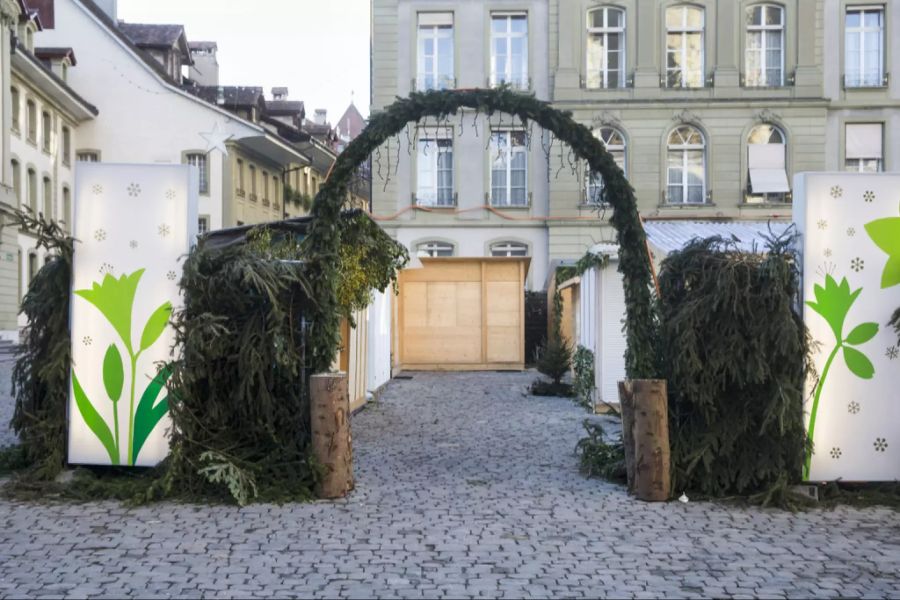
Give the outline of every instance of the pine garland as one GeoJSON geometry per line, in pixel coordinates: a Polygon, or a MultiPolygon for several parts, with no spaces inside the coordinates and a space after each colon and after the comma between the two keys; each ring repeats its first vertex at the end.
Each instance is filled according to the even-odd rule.
{"type": "Polygon", "coordinates": [[[760,493],[767,499],[782,497],[788,483],[799,481],[806,442],[803,418],[804,387],[809,346],[808,334],[794,305],[799,289],[798,261],[792,249],[792,234],[769,240],[766,254],[740,253],[732,242],[719,238],[696,240],[664,260],[660,274],[661,299],[660,303],[662,360],[669,387],[670,437],[672,455],[674,492],[691,491],[714,497],[760,493]]]}
{"type": "Polygon", "coordinates": [[[568,145],[579,160],[587,160],[590,170],[602,175],[608,202],[615,208],[609,221],[617,231],[620,246],[619,269],[623,274],[626,305],[626,370],[630,378],[653,378],[658,374],[655,358],[655,315],[651,295],[651,273],[646,254],[645,235],[639,219],[634,192],[610,154],[588,128],[574,121],[570,113],[561,111],[534,97],[502,87],[497,89],[483,89],[421,92],[399,99],[384,110],[371,116],[367,127],[339,156],[313,204],[312,213],[314,217],[309,237],[311,264],[309,280],[317,303],[311,314],[314,369],[324,371],[332,365],[339,343],[340,314],[337,293],[341,236],[339,216],[357,167],[365,163],[384,143],[402,132],[407,125],[431,117],[444,119],[465,108],[490,116],[498,112],[512,115],[527,129],[533,123],[552,133],[557,140],[568,145]]]}

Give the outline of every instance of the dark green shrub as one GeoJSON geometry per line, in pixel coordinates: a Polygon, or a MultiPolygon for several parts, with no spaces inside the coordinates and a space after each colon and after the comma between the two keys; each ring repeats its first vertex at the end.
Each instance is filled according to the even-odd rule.
{"type": "Polygon", "coordinates": [[[661,348],[669,392],[669,407],[674,493],[690,490],[714,497],[765,492],[799,481],[806,443],[803,418],[804,389],[809,343],[808,335],[794,304],[799,292],[798,262],[792,248],[793,236],[770,240],[766,253],[741,253],[731,242],[718,238],[696,240],[664,260],[660,274],[661,348]]]}
{"type": "Polygon", "coordinates": [[[574,378],[573,389],[574,395],[579,404],[588,410],[593,410],[593,394],[595,387],[595,357],[592,351],[584,347],[579,345],[574,354],[572,362],[573,366],[574,378]]]}
{"type": "Polygon", "coordinates": [[[576,446],[576,453],[579,458],[580,471],[588,477],[598,477],[619,483],[626,483],[626,473],[624,449],[621,441],[608,443],[601,423],[584,420],[583,426],[587,433],[586,437],[581,439],[576,446]]]}

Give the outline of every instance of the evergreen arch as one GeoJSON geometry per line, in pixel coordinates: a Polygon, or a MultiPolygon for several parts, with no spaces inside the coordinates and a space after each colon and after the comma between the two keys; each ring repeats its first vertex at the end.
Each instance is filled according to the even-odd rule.
{"type": "Polygon", "coordinates": [[[327,371],[332,364],[340,342],[340,314],[336,293],[339,270],[341,238],[340,215],[356,170],[384,143],[404,130],[408,124],[431,118],[444,119],[463,109],[471,109],[489,116],[498,113],[506,113],[518,119],[526,127],[533,123],[552,133],[556,139],[567,144],[575,155],[603,177],[607,200],[614,210],[609,221],[617,231],[619,246],[619,270],[623,274],[626,305],[626,333],[627,341],[626,366],[628,378],[655,378],[654,309],[651,294],[651,273],[647,254],[646,239],[637,209],[634,191],[609,153],[588,128],[574,121],[570,113],[559,110],[533,96],[517,93],[507,88],[421,92],[399,99],[384,110],[371,116],[368,126],[340,155],[316,197],[312,209],[313,221],[306,241],[312,297],[317,300],[313,311],[310,337],[313,367],[317,371],[327,371]]]}

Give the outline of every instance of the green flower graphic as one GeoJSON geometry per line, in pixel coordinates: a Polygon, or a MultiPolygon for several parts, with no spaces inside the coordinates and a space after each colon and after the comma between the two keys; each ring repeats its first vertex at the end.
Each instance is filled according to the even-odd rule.
{"type": "Polygon", "coordinates": [[[900,284],[900,217],[890,217],[876,220],[865,225],[868,235],[877,246],[888,255],[888,260],[882,274],[881,287],[885,289],[900,284]]]}
{"type": "MultiPolygon", "coordinates": [[[[127,353],[130,365],[130,386],[128,418],[127,464],[133,466],[144,443],[158,422],[168,410],[168,398],[164,397],[160,402],[156,402],[170,374],[166,368],[162,370],[148,383],[135,412],[135,387],[137,376],[137,363],[140,355],[155,343],[167,327],[172,311],[172,304],[166,301],[152,313],[143,328],[138,348],[135,352],[132,336],[132,317],[137,288],[145,270],[141,269],[118,279],[108,273],[100,284],[94,282],[91,289],[77,290],[73,293],[88,301],[102,313],[121,339],[127,353]]],[[[113,464],[119,464],[122,446],[119,437],[119,403],[124,388],[125,368],[123,357],[116,344],[111,344],[106,351],[102,366],[102,378],[106,393],[113,406],[113,432],[91,403],[80,384],[73,368],[72,377],[76,404],[85,422],[105,447],[113,464]]]]}
{"type": "MultiPolygon", "coordinates": [[[[854,346],[859,346],[868,342],[876,336],[879,330],[879,324],[872,322],[862,323],[851,330],[845,338],[843,332],[847,315],[862,291],[862,288],[852,291],[846,278],[842,279],[839,285],[831,275],[826,275],[825,286],[814,285],[815,301],[806,301],[807,305],[826,320],[835,336],[836,344],[826,362],[815,390],[808,428],[808,439],[811,444],[814,439],[815,425],[820,398],[828,375],[835,359],[841,351],[847,368],[860,379],[871,379],[876,372],[870,359],[854,346]]],[[[812,455],[807,453],[804,469],[804,478],[808,480],[812,455]]]]}

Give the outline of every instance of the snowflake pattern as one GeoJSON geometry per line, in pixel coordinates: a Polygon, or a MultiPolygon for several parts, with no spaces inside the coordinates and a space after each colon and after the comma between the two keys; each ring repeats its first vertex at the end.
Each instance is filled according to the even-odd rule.
{"type": "Polygon", "coordinates": [[[96,184],[92,186],[92,190],[93,194],[98,195],[102,194],[103,190],[103,186],[99,184],[96,184]]]}
{"type": "Polygon", "coordinates": [[[841,457],[842,453],[841,449],[837,447],[833,447],[835,448],[832,448],[830,453],[832,458],[834,459],[838,459],[841,457]]]}
{"type": "Polygon", "coordinates": [[[831,196],[836,199],[841,198],[843,194],[843,189],[839,186],[832,186],[830,192],[831,196]]]}
{"type": "Polygon", "coordinates": [[[161,224],[158,228],[158,234],[162,237],[168,237],[171,231],[169,226],[166,224],[161,224]]]}
{"type": "Polygon", "coordinates": [[[856,235],[856,231],[855,228],[851,227],[849,228],[848,228],[846,232],[848,237],[853,237],[856,235]]]}
{"type": "Polygon", "coordinates": [[[114,274],[114,267],[109,263],[104,262],[99,269],[100,274],[103,275],[110,274],[110,275],[114,274]]]}
{"type": "Polygon", "coordinates": [[[866,191],[863,196],[866,203],[870,203],[874,201],[875,199],[875,193],[872,191],[866,191]]]}
{"type": "Polygon", "coordinates": [[[138,248],[139,245],[137,241],[135,240],[131,240],[129,243],[130,248],[134,249],[138,248]]]}
{"type": "Polygon", "coordinates": [[[896,346],[891,346],[887,348],[885,355],[890,360],[895,360],[900,354],[900,347],[896,346]]]}
{"type": "Polygon", "coordinates": [[[880,437],[875,439],[875,441],[873,445],[877,453],[878,452],[885,452],[888,446],[886,439],[880,437]]]}
{"type": "Polygon", "coordinates": [[[101,242],[107,239],[107,232],[103,229],[99,229],[94,232],[94,237],[96,241],[101,242]]]}
{"type": "Polygon", "coordinates": [[[820,230],[824,230],[828,228],[828,223],[825,219],[820,219],[817,223],[817,225],[820,230]]]}
{"type": "Polygon", "coordinates": [[[91,346],[93,339],[89,336],[84,336],[82,340],[83,345],[87,346],[91,346]]]}
{"type": "Polygon", "coordinates": [[[127,188],[128,195],[132,197],[136,197],[140,195],[141,191],[140,185],[136,183],[131,183],[127,188]]]}
{"type": "Polygon", "coordinates": [[[170,200],[174,199],[176,195],[176,191],[173,189],[168,189],[166,192],[166,198],[170,200]]]}
{"type": "Polygon", "coordinates": [[[175,280],[177,275],[176,274],[175,272],[170,270],[171,271],[168,271],[166,276],[170,281],[174,281],[175,280]]]}
{"type": "Polygon", "coordinates": [[[859,402],[854,401],[849,403],[848,408],[848,412],[851,414],[857,414],[861,411],[860,410],[861,407],[859,402]]]}
{"type": "Polygon", "coordinates": [[[851,269],[856,272],[861,272],[864,268],[864,260],[859,257],[855,257],[851,262],[851,269]]]}
{"type": "Polygon", "coordinates": [[[826,258],[828,258],[832,257],[833,252],[832,251],[830,248],[826,248],[823,253],[826,258]]]}

